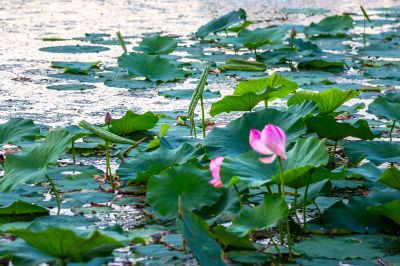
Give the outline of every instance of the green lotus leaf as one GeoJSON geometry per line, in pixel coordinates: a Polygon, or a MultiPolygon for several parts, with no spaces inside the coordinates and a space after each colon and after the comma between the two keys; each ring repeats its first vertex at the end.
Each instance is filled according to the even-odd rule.
{"type": "Polygon", "coordinates": [[[376,247],[374,241],[366,241],[365,237],[358,235],[350,235],[348,236],[338,236],[332,237],[314,236],[306,240],[295,245],[295,250],[305,254],[307,257],[314,258],[326,258],[344,261],[347,259],[357,259],[361,258],[366,259],[371,259],[381,257],[384,255],[384,251],[376,247]]]}
{"type": "Polygon", "coordinates": [[[11,229],[6,232],[9,234],[14,235],[22,239],[33,248],[53,258],[57,263],[61,265],[72,262],[78,262],[82,263],[87,262],[96,257],[104,257],[110,255],[114,249],[119,248],[125,245],[117,239],[95,230],[90,232],[81,232],[66,228],[61,228],[51,227],[43,230],[32,228],[11,229]]]}
{"type": "Polygon", "coordinates": [[[269,44],[273,45],[282,43],[286,34],[287,34],[287,30],[283,28],[275,27],[269,28],[258,28],[252,31],[245,29],[239,32],[238,37],[240,42],[247,48],[251,50],[255,50],[262,46],[269,44]]]}
{"type": "Polygon", "coordinates": [[[344,144],[344,154],[348,157],[350,161],[356,164],[365,158],[377,165],[387,162],[396,163],[400,163],[400,142],[373,141],[357,141],[344,144]]]}
{"type": "Polygon", "coordinates": [[[255,61],[251,61],[240,59],[228,59],[225,64],[224,64],[218,67],[222,71],[236,70],[243,71],[265,71],[266,67],[264,63],[259,62],[255,61]]]}
{"type": "Polygon", "coordinates": [[[392,166],[388,168],[379,176],[379,182],[383,183],[390,187],[400,190],[400,170],[397,168],[393,166],[392,166]]]}
{"type": "Polygon", "coordinates": [[[40,206],[34,204],[19,200],[18,200],[6,206],[4,206],[0,208],[0,215],[19,215],[38,214],[48,214],[49,210],[40,206]]]}
{"type": "Polygon", "coordinates": [[[317,104],[319,111],[320,115],[326,115],[331,113],[334,111],[344,103],[349,100],[359,95],[359,92],[351,90],[343,91],[335,88],[331,88],[323,92],[318,93],[306,90],[295,93],[287,102],[288,106],[295,104],[298,104],[304,101],[313,101],[317,104]]]}
{"type": "Polygon", "coordinates": [[[154,36],[144,37],[142,40],[139,44],[138,50],[144,52],[148,54],[168,54],[174,51],[177,47],[177,41],[176,41],[172,38],[168,36],[152,35],[154,36]]]}
{"type": "Polygon", "coordinates": [[[18,184],[25,183],[33,183],[42,181],[47,173],[47,167],[55,164],[62,153],[65,152],[71,143],[72,135],[66,130],[62,129],[60,130],[56,130],[50,133],[43,144],[37,145],[30,147],[23,148],[22,152],[11,154],[7,156],[4,165],[4,177],[0,179],[0,190],[5,191],[9,191],[15,188],[18,184]]]}
{"type": "Polygon", "coordinates": [[[400,207],[400,200],[396,200],[384,204],[382,205],[372,207],[368,210],[374,213],[380,214],[385,216],[389,218],[395,222],[399,225],[400,225],[400,215],[399,211],[400,207]]]}
{"type": "MultiPolygon", "coordinates": [[[[163,96],[167,98],[180,99],[186,99],[190,100],[192,98],[194,91],[194,89],[172,89],[168,90],[158,91],[158,95],[163,96]]],[[[221,95],[219,91],[211,91],[207,89],[205,89],[203,93],[203,99],[206,99],[219,98],[221,95]]]]}
{"type": "Polygon", "coordinates": [[[87,84],[61,84],[59,85],[53,85],[47,86],[47,89],[61,91],[81,91],[91,89],[95,89],[96,87],[95,85],[87,84]]]}
{"type": "Polygon", "coordinates": [[[64,73],[81,74],[88,74],[88,72],[92,69],[98,68],[100,61],[94,62],[68,62],[56,61],[52,61],[51,63],[51,67],[56,68],[60,68],[64,69],[64,73]]]}
{"type": "MultiPolygon", "coordinates": [[[[232,184],[238,180],[248,186],[253,187],[260,186],[267,183],[272,184],[280,184],[280,176],[278,171],[279,167],[277,160],[270,164],[263,164],[257,159],[263,156],[251,151],[249,151],[235,158],[229,156],[225,158],[221,167],[221,179],[225,185],[232,184]]],[[[299,138],[292,149],[287,152],[288,159],[283,162],[285,185],[298,188],[306,185],[307,180],[304,176],[310,169],[328,164],[329,156],[324,142],[315,137],[309,138],[299,138]]],[[[310,182],[316,182],[322,179],[315,177],[311,177],[310,182]]]]}
{"type": "Polygon", "coordinates": [[[110,132],[111,132],[117,135],[125,136],[131,133],[136,131],[147,130],[153,128],[157,123],[159,119],[156,115],[151,112],[147,112],[141,115],[137,114],[130,110],[128,110],[124,115],[124,116],[118,119],[112,119],[110,126],[110,132]]]}
{"type": "Polygon", "coordinates": [[[174,64],[170,63],[167,59],[162,58],[158,55],[151,55],[145,54],[131,53],[129,54],[124,54],[118,58],[118,65],[123,68],[128,70],[128,72],[132,75],[143,77],[153,82],[161,81],[164,82],[172,81],[184,78],[184,71],[174,64]]]}
{"type": "Polygon", "coordinates": [[[212,20],[198,29],[195,34],[196,38],[200,38],[204,39],[205,38],[211,33],[222,31],[229,28],[229,27],[246,19],[246,14],[245,10],[241,9],[239,9],[239,10],[228,13],[218,18],[212,20]]]}
{"type": "Polygon", "coordinates": [[[366,120],[357,120],[357,122],[353,124],[341,122],[339,122],[332,116],[318,116],[309,118],[305,121],[309,132],[313,132],[317,133],[320,137],[325,138],[336,141],[338,141],[350,136],[358,138],[364,140],[371,140],[375,138],[380,136],[380,134],[374,134],[371,130],[366,120]]]}
{"type": "Polygon", "coordinates": [[[371,234],[377,233],[387,225],[384,217],[371,211],[368,211],[368,208],[379,203],[377,201],[371,198],[361,197],[353,197],[349,202],[339,201],[324,211],[323,215],[321,218],[325,228],[332,230],[339,230],[347,233],[354,232],[363,234],[367,232],[371,234]]]}
{"type": "Polygon", "coordinates": [[[223,128],[214,128],[207,136],[204,140],[203,144],[207,154],[211,157],[218,155],[223,155],[236,156],[252,149],[249,144],[249,133],[251,128],[262,130],[266,124],[273,124],[282,128],[286,135],[288,144],[289,143],[295,140],[306,131],[305,125],[301,117],[288,112],[279,111],[274,109],[264,109],[264,110],[245,114],[241,117],[233,121],[227,126],[223,128]]]}
{"type": "Polygon", "coordinates": [[[182,215],[184,216],[177,219],[177,227],[183,238],[189,246],[200,265],[209,266],[224,266],[229,265],[223,261],[223,252],[220,246],[211,234],[208,228],[208,224],[196,215],[189,212],[182,215]]]}
{"type": "Polygon", "coordinates": [[[348,30],[354,27],[354,20],[348,15],[335,15],[337,16],[332,16],[324,18],[320,22],[316,23],[312,22],[309,26],[305,28],[305,34],[309,36],[321,35],[322,36],[329,36],[329,35],[333,36],[344,33],[348,30]]]}
{"type": "Polygon", "coordinates": [[[110,50],[108,47],[92,45],[67,45],[63,46],[53,46],[40,48],[39,51],[54,53],[68,53],[72,54],[81,53],[97,53],[110,50]]]}
{"type": "Polygon", "coordinates": [[[0,125],[0,144],[5,144],[9,143],[11,144],[20,141],[32,141],[40,134],[40,130],[38,126],[34,125],[33,121],[28,119],[18,118],[14,118],[5,123],[0,125]]]}
{"type": "Polygon", "coordinates": [[[322,70],[335,72],[337,71],[341,71],[345,68],[345,63],[342,61],[330,61],[323,59],[310,59],[312,60],[306,59],[308,60],[303,60],[298,63],[297,68],[303,70],[318,69],[322,70]]]}
{"type": "Polygon", "coordinates": [[[189,162],[185,164],[174,166],[162,172],[158,175],[150,177],[147,187],[147,199],[150,205],[159,213],[163,216],[169,218],[175,218],[178,214],[178,204],[180,198],[183,210],[187,211],[198,210],[205,206],[210,206],[217,202],[221,195],[222,191],[221,189],[216,189],[207,182],[211,180],[211,175],[209,169],[199,169],[196,165],[189,162]]]}
{"type": "Polygon", "coordinates": [[[368,107],[368,112],[372,113],[376,115],[381,116],[389,120],[393,120],[400,121],[400,94],[398,93],[387,93],[386,95],[382,96],[380,96],[373,101],[368,107]]]}
{"type": "Polygon", "coordinates": [[[141,152],[134,157],[123,162],[116,171],[118,176],[119,176],[124,180],[130,182],[145,182],[152,176],[158,174],[165,169],[172,166],[182,164],[192,160],[194,160],[204,154],[202,150],[194,147],[187,143],[185,143],[175,149],[170,149],[163,147],[163,146],[154,151],[148,152],[141,152]]]}
{"type": "Polygon", "coordinates": [[[249,233],[253,231],[264,230],[271,227],[276,226],[277,222],[288,215],[289,211],[287,204],[283,198],[277,195],[266,194],[263,202],[256,207],[244,210],[240,213],[239,217],[234,220],[232,225],[227,229],[232,233],[240,237],[243,237],[249,233]]]}

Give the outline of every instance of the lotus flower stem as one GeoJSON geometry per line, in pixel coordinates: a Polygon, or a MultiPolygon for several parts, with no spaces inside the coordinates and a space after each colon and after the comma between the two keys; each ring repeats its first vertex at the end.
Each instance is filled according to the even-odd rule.
{"type": "Polygon", "coordinates": [[[277,252],[279,257],[280,257],[281,259],[282,255],[277,245],[273,239],[272,235],[270,234],[268,234],[268,236],[270,239],[277,252]]]}
{"type": "Polygon", "coordinates": [[[233,185],[237,195],[238,199],[239,199],[240,209],[241,211],[243,208],[243,203],[241,197],[240,192],[237,186],[236,185],[235,183],[234,185],[233,185]]]}
{"type": "Polygon", "coordinates": [[[397,120],[394,120],[392,125],[391,128],[390,132],[389,133],[389,138],[391,142],[392,140],[392,133],[394,129],[396,121],[397,120]]]}
{"type": "Polygon", "coordinates": [[[105,144],[106,162],[106,177],[108,174],[110,182],[113,191],[115,191],[115,187],[113,178],[111,170],[109,154],[109,145],[108,140],[105,140],[105,144]]]}
{"type": "Polygon", "coordinates": [[[120,32],[117,32],[116,34],[119,42],[125,54],[126,52],[127,54],[127,49],[126,44],[122,35],[120,32]]]}
{"type": "Polygon", "coordinates": [[[72,156],[73,162],[75,165],[76,161],[76,155],[74,143],[73,139],[71,144],[72,148],[72,156]]]}
{"type": "Polygon", "coordinates": [[[307,209],[306,210],[307,203],[306,205],[308,191],[310,182],[310,174],[307,178],[307,182],[304,194],[303,207],[303,229],[306,233],[307,231],[307,219],[306,221],[307,209]]]}
{"type": "Polygon", "coordinates": [[[202,120],[202,126],[203,138],[207,137],[206,136],[205,120],[205,113],[204,109],[203,96],[201,96],[200,99],[201,110],[202,120]]]}
{"type": "MultiPolygon", "coordinates": [[[[281,192],[282,198],[285,202],[285,196],[284,183],[283,168],[282,159],[279,155],[278,157],[279,167],[281,183],[281,192]]],[[[289,255],[289,259],[291,262],[292,258],[292,253],[291,238],[289,222],[289,214],[287,218],[286,216],[286,230],[288,242],[289,255]]]]}
{"type": "Polygon", "coordinates": [[[296,186],[295,190],[294,201],[293,205],[294,215],[299,225],[300,224],[301,224],[300,220],[296,211],[298,203],[297,201],[298,193],[298,189],[296,186]]]}
{"type": "Polygon", "coordinates": [[[363,45],[365,49],[366,43],[366,20],[364,16],[363,27],[363,45]]]}
{"type": "Polygon", "coordinates": [[[60,201],[59,194],[57,188],[56,188],[54,183],[52,179],[48,176],[50,175],[46,175],[46,177],[49,182],[50,187],[54,194],[57,205],[57,215],[61,214],[60,213],[61,206],[60,201]]]}

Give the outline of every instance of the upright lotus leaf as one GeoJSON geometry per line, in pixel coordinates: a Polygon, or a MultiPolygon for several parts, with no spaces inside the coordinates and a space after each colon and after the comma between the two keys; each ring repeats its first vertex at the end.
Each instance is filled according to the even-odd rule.
{"type": "Polygon", "coordinates": [[[379,182],[383,183],[390,187],[400,190],[400,170],[394,166],[392,166],[388,168],[380,175],[379,180],[379,182]]]}
{"type": "Polygon", "coordinates": [[[118,119],[112,119],[110,126],[110,132],[111,132],[117,135],[125,136],[131,133],[136,131],[147,130],[153,128],[157,123],[159,119],[155,114],[151,112],[147,112],[141,115],[137,114],[130,110],[128,110],[122,118],[118,119]]]}
{"type": "Polygon", "coordinates": [[[0,209],[0,224],[7,223],[16,222],[20,221],[23,222],[30,221],[40,216],[44,216],[49,214],[49,210],[41,206],[24,201],[18,199],[6,206],[2,206],[0,209]]]}
{"type": "Polygon", "coordinates": [[[346,262],[346,259],[372,259],[384,256],[384,252],[381,248],[383,243],[380,243],[378,248],[376,241],[368,241],[364,236],[356,235],[347,235],[345,236],[326,237],[322,236],[314,236],[303,241],[295,245],[294,249],[299,252],[310,258],[322,258],[335,259],[335,261],[341,261],[346,262]]]}
{"type": "Polygon", "coordinates": [[[172,38],[168,36],[152,35],[154,36],[144,37],[142,40],[139,45],[138,50],[150,54],[168,54],[174,51],[177,47],[177,41],[176,41],[172,38]]]}
{"type": "Polygon", "coordinates": [[[250,92],[242,95],[229,95],[211,105],[210,114],[213,117],[221,113],[225,112],[229,113],[235,111],[251,111],[255,107],[261,102],[267,100],[269,95],[274,88],[267,87],[263,92],[257,93],[250,92]]]}
{"type": "MultiPolygon", "coordinates": [[[[280,184],[279,166],[276,160],[270,164],[264,164],[259,161],[260,156],[253,151],[249,151],[235,158],[229,156],[225,157],[221,167],[220,174],[224,185],[228,185],[240,182],[250,187],[257,187],[267,183],[272,184],[280,184]]],[[[292,149],[288,151],[287,155],[288,159],[284,161],[283,165],[285,185],[296,188],[306,186],[307,180],[304,175],[313,168],[328,164],[329,156],[324,142],[315,137],[309,138],[299,138],[292,149]]],[[[322,179],[315,177],[311,177],[310,181],[315,182],[322,179]]]]}
{"type": "Polygon", "coordinates": [[[387,93],[386,95],[382,96],[380,96],[373,101],[368,107],[368,112],[372,113],[376,115],[381,116],[389,120],[396,121],[400,121],[400,93],[387,93]]]}
{"type": "Polygon", "coordinates": [[[359,95],[359,92],[351,90],[343,91],[336,88],[332,88],[325,91],[319,93],[311,91],[303,90],[305,91],[300,91],[294,94],[287,102],[288,106],[295,104],[298,104],[304,101],[313,101],[317,104],[319,111],[320,115],[326,115],[331,113],[334,111],[344,103],[349,100],[359,95]]]}
{"type": "Polygon", "coordinates": [[[71,229],[54,227],[41,230],[37,230],[30,228],[11,229],[6,232],[9,234],[14,235],[22,239],[31,246],[37,250],[54,258],[56,263],[60,265],[66,265],[67,263],[76,262],[82,263],[87,262],[96,257],[102,257],[109,256],[114,249],[123,247],[124,245],[118,240],[96,230],[89,233],[87,232],[79,232],[71,229]]]}
{"type": "Polygon", "coordinates": [[[348,15],[335,15],[337,16],[332,16],[324,18],[320,22],[316,23],[312,22],[309,26],[305,28],[305,34],[309,36],[313,36],[317,35],[324,36],[330,36],[328,35],[334,36],[340,34],[344,34],[348,30],[354,27],[354,20],[348,15]]]}
{"type": "Polygon", "coordinates": [[[239,10],[228,13],[218,18],[212,20],[198,29],[195,34],[196,38],[200,38],[204,39],[205,38],[211,33],[222,31],[227,29],[231,26],[242,21],[246,20],[246,14],[245,10],[241,9],[239,9],[239,10]]]}
{"type": "Polygon", "coordinates": [[[352,163],[358,164],[361,160],[365,158],[377,165],[387,162],[396,163],[400,163],[400,142],[373,141],[357,141],[344,144],[344,153],[352,163]]]}
{"type": "MultiPolygon", "coordinates": [[[[301,187],[307,184],[305,180],[300,180],[306,172],[313,168],[324,166],[328,163],[329,159],[329,155],[326,146],[324,142],[315,137],[309,137],[307,138],[299,138],[296,142],[294,146],[287,154],[288,159],[284,161],[283,165],[284,171],[284,177],[285,185],[291,187],[301,187]]],[[[275,175],[273,178],[274,183],[280,184],[280,179],[279,175],[275,175]]]]}
{"type": "Polygon", "coordinates": [[[313,101],[304,101],[298,104],[294,104],[288,107],[288,112],[290,112],[299,116],[303,117],[305,120],[310,117],[317,115],[319,113],[317,104],[313,101]]]}
{"type": "Polygon", "coordinates": [[[380,136],[380,134],[374,134],[371,130],[369,126],[367,121],[360,119],[354,124],[339,122],[332,116],[328,115],[329,116],[318,116],[309,118],[305,121],[309,132],[313,132],[317,133],[320,137],[325,138],[336,141],[338,141],[350,136],[358,138],[364,140],[371,140],[375,138],[380,136]]]}
{"type": "Polygon", "coordinates": [[[162,58],[158,55],[151,55],[145,54],[132,53],[121,55],[118,59],[118,65],[123,68],[128,70],[128,72],[132,75],[143,77],[153,82],[161,81],[164,82],[172,81],[184,78],[184,74],[183,70],[176,65],[171,63],[166,59],[162,58]]]}
{"type": "Polygon", "coordinates": [[[64,128],[67,132],[68,130],[72,137],[72,140],[75,141],[85,136],[90,134],[90,131],[83,129],[75,125],[71,125],[64,128]]]}
{"type": "Polygon", "coordinates": [[[21,215],[40,214],[45,214],[45,215],[49,213],[49,210],[40,206],[20,200],[18,200],[6,206],[4,206],[0,208],[0,216],[5,215],[21,215]]]}
{"type": "Polygon", "coordinates": [[[31,141],[35,139],[40,133],[40,128],[34,124],[32,120],[20,118],[14,118],[5,123],[0,125],[0,144],[14,143],[18,141],[31,141]]]}
{"type": "Polygon", "coordinates": [[[243,81],[238,84],[234,91],[234,95],[243,95],[250,92],[258,93],[263,91],[267,87],[276,88],[270,92],[268,100],[270,101],[287,96],[290,92],[295,91],[298,87],[297,83],[289,80],[275,73],[274,73],[267,78],[256,79],[254,80],[243,81]]]}
{"type": "Polygon", "coordinates": [[[223,252],[220,246],[210,233],[208,226],[208,224],[199,217],[191,212],[187,212],[177,219],[177,226],[178,230],[198,261],[200,265],[205,266],[224,266],[229,265],[223,261],[223,252]]]}
{"type": "Polygon", "coordinates": [[[239,237],[229,232],[227,228],[222,225],[218,225],[212,228],[213,234],[217,239],[219,243],[226,247],[233,247],[247,249],[255,249],[255,247],[251,241],[248,237],[239,237]]]}
{"type": "Polygon", "coordinates": [[[137,183],[140,182],[147,182],[148,178],[161,172],[168,167],[185,163],[189,161],[195,160],[204,154],[202,149],[194,147],[187,143],[185,143],[175,149],[169,149],[162,146],[155,151],[147,152],[141,152],[132,158],[122,162],[116,172],[118,176],[125,181],[137,183]]]}
{"type": "MultiPolygon", "coordinates": [[[[294,47],[298,49],[300,51],[308,51],[308,50],[312,51],[316,53],[321,53],[322,51],[318,46],[310,41],[306,41],[302,39],[294,38],[293,41],[294,47]]],[[[288,41],[290,41],[289,39],[288,41]]]]}
{"type": "Polygon", "coordinates": [[[28,148],[23,148],[22,152],[8,155],[6,158],[4,165],[4,177],[0,179],[0,190],[5,191],[9,191],[15,188],[18,184],[25,183],[33,183],[42,181],[47,173],[47,167],[56,163],[60,155],[67,150],[71,142],[71,135],[67,130],[61,129],[49,133],[46,140],[43,144],[38,145],[28,148]]]}
{"type": "Polygon", "coordinates": [[[277,195],[267,194],[264,199],[264,202],[253,208],[243,210],[240,214],[239,217],[234,220],[232,225],[227,229],[232,233],[240,237],[242,237],[253,231],[264,230],[270,227],[276,226],[277,222],[288,215],[289,211],[287,204],[283,198],[277,195]]]}
{"type": "Polygon", "coordinates": [[[377,214],[383,215],[389,218],[395,222],[399,225],[400,225],[400,211],[399,213],[400,207],[400,200],[396,200],[384,204],[382,205],[372,207],[368,210],[370,211],[377,214]]]}
{"type": "Polygon", "coordinates": [[[81,74],[88,74],[88,73],[91,69],[98,68],[100,61],[94,62],[68,62],[56,61],[52,61],[50,65],[54,68],[60,68],[64,69],[64,73],[81,74]]]}
{"type": "Polygon", "coordinates": [[[273,45],[282,43],[286,34],[287,34],[287,30],[283,28],[275,27],[269,28],[258,28],[252,31],[245,29],[239,32],[238,37],[240,42],[247,48],[251,50],[255,50],[262,46],[268,44],[273,45]]]}
{"type": "Polygon", "coordinates": [[[190,163],[174,166],[164,171],[158,175],[150,177],[147,187],[147,199],[149,203],[158,213],[167,218],[174,218],[178,216],[178,202],[181,200],[183,210],[187,211],[198,210],[205,206],[210,206],[217,202],[221,195],[222,191],[221,189],[216,189],[207,182],[211,179],[211,175],[209,169],[200,169],[197,165],[190,163]]]}
{"type": "Polygon", "coordinates": [[[211,157],[222,155],[236,156],[252,149],[249,144],[249,133],[251,128],[262,130],[266,124],[273,124],[282,128],[286,135],[288,144],[293,141],[306,132],[305,125],[301,117],[288,112],[280,111],[273,109],[265,109],[257,112],[247,113],[241,117],[233,121],[227,126],[223,128],[214,128],[207,136],[204,140],[203,144],[207,154],[211,157]]]}

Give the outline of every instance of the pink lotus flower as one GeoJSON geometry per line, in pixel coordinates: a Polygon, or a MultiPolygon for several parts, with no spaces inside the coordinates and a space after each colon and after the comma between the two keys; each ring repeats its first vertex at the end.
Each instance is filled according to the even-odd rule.
{"type": "Polygon", "coordinates": [[[267,164],[271,163],[275,160],[277,156],[280,156],[283,160],[287,160],[286,151],[286,138],[285,134],[281,128],[277,126],[271,124],[267,124],[261,132],[254,128],[250,130],[249,139],[250,146],[257,152],[261,154],[267,155],[271,155],[271,156],[258,159],[263,163],[267,164]]]}
{"type": "Polygon", "coordinates": [[[222,180],[221,182],[220,175],[220,170],[224,157],[222,156],[216,156],[210,163],[210,169],[213,179],[209,181],[209,184],[215,187],[215,188],[219,188],[223,187],[222,180]]]}

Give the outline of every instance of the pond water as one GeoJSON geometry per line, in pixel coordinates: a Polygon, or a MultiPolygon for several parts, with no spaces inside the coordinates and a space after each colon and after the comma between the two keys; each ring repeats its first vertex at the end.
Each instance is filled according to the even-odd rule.
{"type": "MultiPolygon", "coordinates": [[[[395,5],[397,1],[327,1],[271,1],[241,0],[219,1],[195,0],[191,1],[175,0],[160,1],[128,0],[91,0],[87,1],[75,0],[38,0],[34,1],[14,0],[2,0],[0,7],[0,32],[2,40],[0,44],[0,109],[2,113],[0,123],[14,117],[31,118],[36,122],[54,126],[62,126],[78,122],[84,118],[93,122],[99,121],[106,109],[116,116],[122,115],[128,108],[138,112],[153,111],[167,111],[184,110],[188,104],[186,100],[174,101],[157,95],[157,90],[151,89],[137,91],[107,87],[102,83],[96,83],[96,89],[84,91],[56,91],[45,88],[58,80],[48,76],[60,72],[50,67],[50,61],[100,61],[106,66],[116,65],[116,57],[121,54],[121,49],[118,45],[110,46],[110,50],[102,53],[80,54],[50,53],[39,51],[39,48],[52,45],[79,44],[78,40],[53,43],[41,40],[47,37],[71,38],[82,36],[86,33],[108,33],[112,35],[119,31],[128,36],[139,36],[145,33],[162,32],[188,38],[197,28],[213,18],[241,7],[246,10],[250,20],[266,20],[266,24],[294,23],[299,24],[308,24],[312,21],[319,21],[323,15],[307,16],[303,14],[287,15],[280,11],[283,7],[298,8],[325,8],[331,10],[331,14],[358,11],[360,3],[367,8],[376,6],[385,7],[395,5]]],[[[223,95],[231,92],[237,80],[233,78],[220,78],[209,85],[211,89],[220,90],[223,95]]],[[[159,88],[195,88],[196,79],[191,78],[186,81],[159,86],[159,88]]]]}

